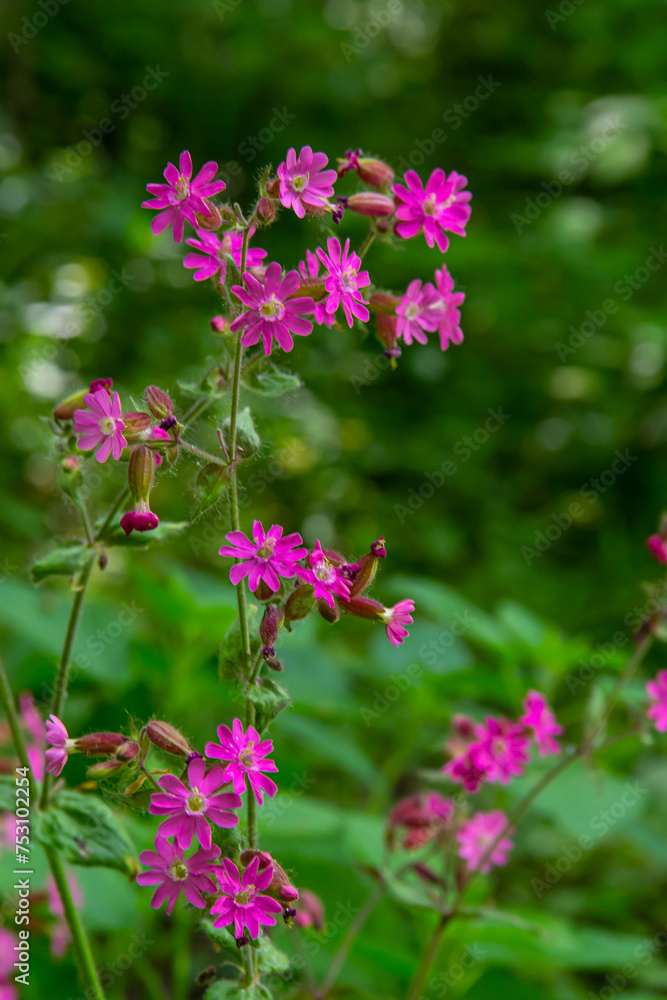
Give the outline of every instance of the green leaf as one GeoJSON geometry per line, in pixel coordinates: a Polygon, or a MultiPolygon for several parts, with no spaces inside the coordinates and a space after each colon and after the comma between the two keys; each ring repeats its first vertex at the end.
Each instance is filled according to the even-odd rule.
{"type": "MultiPolygon", "coordinates": [[[[249,458],[257,452],[261,445],[261,440],[256,430],[250,408],[246,407],[238,413],[236,429],[236,454],[237,460],[244,460],[249,458]]],[[[227,448],[227,453],[231,455],[231,422],[229,416],[223,420],[222,431],[223,439],[227,448]]]]}
{"type": "Polygon", "coordinates": [[[33,582],[37,583],[52,575],[60,575],[71,576],[84,570],[95,555],[94,551],[88,548],[84,542],[74,541],[54,549],[34,564],[31,570],[31,577],[33,582]]]}
{"type": "Polygon", "coordinates": [[[177,385],[182,392],[187,395],[199,399],[215,399],[224,396],[229,387],[227,376],[225,369],[221,367],[217,367],[209,371],[203,381],[199,383],[193,383],[185,381],[178,381],[177,385]]]}
{"type": "Polygon", "coordinates": [[[271,1000],[271,993],[263,986],[259,984],[255,984],[247,988],[242,988],[237,981],[231,980],[218,980],[209,987],[204,996],[204,1000],[248,1000],[271,1000]]]}
{"type": "Polygon", "coordinates": [[[209,463],[197,473],[194,486],[195,499],[194,512],[194,518],[202,515],[211,507],[216,504],[227,487],[229,482],[229,469],[217,463],[209,463]]]}
{"type": "Polygon", "coordinates": [[[97,797],[70,790],[63,790],[54,798],[52,806],[43,814],[41,828],[36,832],[40,841],[53,849],[68,863],[91,867],[96,866],[109,867],[130,875],[136,873],[135,849],[116,816],[108,806],[97,797]]]}
{"type": "MultiPolygon", "coordinates": [[[[243,654],[243,646],[238,616],[229,627],[222,640],[219,657],[219,679],[224,680],[239,680],[242,674],[243,654]]],[[[258,632],[260,621],[259,613],[257,607],[251,605],[248,609],[248,625],[250,636],[251,653],[254,658],[259,651],[261,641],[258,632]]]]}
{"type": "Polygon", "coordinates": [[[409,882],[405,878],[400,878],[386,869],[383,873],[389,894],[404,905],[421,907],[433,910],[437,909],[434,895],[430,892],[425,884],[415,875],[409,882]]]}
{"type": "Polygon", "coordinates": [[[211,941],[215,943],[223,952],[239,964],[242,964],[242,957],[240,954],[230,927],[216,927],[212,919],[208,918],[203,918],[200,925],[203,930],[211,941]]]}
{"type": "Polygon", "coordinates": [[[290,964],[289,956],[276,947],[270,939],[266,937],[260,937],[257,950],[260,972],[263,974],[284,972],[289,968],[290,964]]]}
{"type": "Polygon", "coordinates": [[[177,522],[161,521],[155,530],[144,532],[133,531],[130,535],[126,535],[120,524],[113,526],[102,540],[104,545],[135,548],[146,548],[149,544],[164,541],[176,535],[183,533],[189,526],[189,522],[177,522]]]}
{"type": "Polygon", "coordinates": [[[302,385],[300,378],[286,369],[281,369],[274,365],[268,366],[252,373],[248,382],[249,387],[259,393],[271,397],[278,397],[287,393],[298,391],[302,385]]]}
{"type": "Polygon", "coordinates": [[[255,707],[256,713],[256,728],[261,733],[277,715],[291,703],[290,694],[271,678],[261,678],[256,685],[249,688],[248,695],[255,707]]]}

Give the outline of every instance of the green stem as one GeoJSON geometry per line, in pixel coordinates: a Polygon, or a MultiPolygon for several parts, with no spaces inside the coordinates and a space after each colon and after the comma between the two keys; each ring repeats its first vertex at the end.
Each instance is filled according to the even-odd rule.
{"type": "Polygon", "coordinates": [[[222,466],[227,468],[228,462],[221,458],[213,455],[182,439],[180,439],[179,444],[188,451],[207,462],[222,466]]]}
{"type": "Polygon", "coordinates": [[[342,968],[346,961],[351,948],[373,911],[384,894],[386,888],[383,883],[374,887],[368,898],[351,923],[343,942],[333,958],[320,989],[317,993],[318,1000],[324,1000],[333,987],[342,968]]]}
{"type": "Polygon", "coordinates": [[[181,422],[181,426],[185,427],[192,422],[194,418],[200,414],[205,408],[207,408],[211,401],[209,398],[202,398],[194,403],[185,414],[181,422]]]}
{"type": "Polygon", "coordinates": [[[452,914],[446,914],[441,916],[439,921],[431,937],[423,956],[410,992],[407,1000],[418,1000],[422,995],[424,986],[432,965],[436,958],[440,947],[445,930],[451,918],[452,914]]]}
{"type": "Polygon", "coordinates": [[[375,231],[372,229],[370,229],[361,247],[357,253],[360,259],[364,259],[363,258],[375,239],[376,235],[375,231]]]}
{"type": "Polygon", "coordinates": [[[45,846],[44,848],[52,875],[60,896],[64,913],[73,941],[82,979],[86,986],[86,996],[94,1000],[105,1000],[105,995],[98,976],[89,942],[81,921],[79,912],[72,898],[64,868],[61,861],[51,848],[45,846]]]}
{"type": "Polygon", "coordinates": [[[129,488],[124,486],[117,496],[104,521],[101,527],[95,536],[95,541],[103,540],[116,514],[125,501],[129,494],[129,488]]]}

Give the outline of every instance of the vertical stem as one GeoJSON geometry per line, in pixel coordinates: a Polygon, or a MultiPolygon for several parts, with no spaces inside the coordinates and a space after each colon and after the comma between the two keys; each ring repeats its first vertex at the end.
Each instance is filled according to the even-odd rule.
{"type": "Polygon", "coordinates": [[[347,959],[350,950],[354,942],[360,933],[372,912],[385,892],[385,886],[382,884],[375,887],[368,897],[366,901],[353,920],[342,944],[336,953],[327,972],[321,988],[317,993],[318,1000],[324,1000],[332,988],[341,970],[347,959]]]}
{"type": "Polygon", "coordinates": [[[87,986],[86,993],[92,1000],[105,1000],[105,996],[98,976],[88,938],[81,922],[79,913],[71,895],[65,871],[60,859],[50,847],[44,847],[50,869],[60,896],[65,917],[72,937],[82,979],[87,986]]]}
{"type": "Polygon", "coordinates": [[[376,234],[372,227],[362,244],[358,253],[359,258],[362,259],[374,241],[376,234]]]}
{"type": "Polygon", "coordinates": [[[438,953],[444,932],[451,917],[450,913],[441,916],[439,921],[432,935],[424,954],[411,990],[407,1000],[418,1000],[422,996],[423,988],[432,965],[438,953]]]}

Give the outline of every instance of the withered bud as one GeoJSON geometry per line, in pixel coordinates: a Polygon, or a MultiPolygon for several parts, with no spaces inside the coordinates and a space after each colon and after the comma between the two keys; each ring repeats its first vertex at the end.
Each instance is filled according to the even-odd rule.
{"type": "Polygon", "coordinates": [[[162,421],[173,415],[173,407],[172,402],[167,393],[157,387],[151,385],[146,388],[144,394],[147,406],[154,418],[162,421]]]}
{"type": "Polygon", "coordinates": [[[77,750],[83,754],[95,756],[111,755],[127,740],[123,734],[102,732],[89,734],[75,739],[74,744],[77,750]]]}
{"type": "Polygon", "coordinates": [[[348,197],[346,207],[355,212],[371,218],[390,217],[394,214],[395,208],[394,198],[378,192],[365,191],[354,194],[348,197]]]}
{"type": "Polygon", "coordinates": [[[195,982],[200,986],[208,986],[217,979],[217,967],[214,965],[209,965],[197,975],[195,982]]]}
{"type": "Polygon", "coordinates": [[[110,376],[105,378],[101,378],[93,379],[90,384],[90,392],[94,393],[100,389],[105,389],[110,395],[113,384],[113,380],[110,376]]]}
{"type": "Polygon", "coordinates": [[[355,169],[357,174],[363,182],[377,188],[389,187],[393,183],[395,175],[393,170],[387,163],[375,158],[359,157],[357,161],[355,169]]]}
{"type": "Polygon", "coordinates": [[[183,734],[170,724],[160,720],[152,720],[145,726],[145,732],[151,742],[161,749],[172,754],[186,757],[190,756],[192,752],[183,734]]]}
{"type": "Polygon", "coordinates": [[[88,768],[86,773],[88,778],[96,780],[100,780],[106,778],[111,777],[119,772],[123,766],[123,762],[116,760],[107,760],[95,764],[88,768]]]}
{"type": "Polygon", "coordinates": [[[203,199],[209,210],[210,214],[206,215],[195,212],[198,226],[203,229],[210,231],[216,231],[223,225],[223,218],[221,212],[215,204],[208,198],[203,199]]]}
{"type": "Polygon", "coordinates": [[[283,611],[274,604],[268,604],[265,609],[259,629],[259,633],[265,647],[273,647],[278,635],[280,625],[284,616],[283,611]]]}
{"type": "Polygon", "coordinates": [[[268,656],[265,661],[267,666],[274,671],[279,672],[283,672],[284,669],[281,661],[274,656],[268,656]]]}
{"type": "Polygon", "coordinates": [[[263,223],[268,224],[274,221],[276,214],[275,207],[273,201],[270,197],[261,197],[257,204],[255,214],[258,220],[263,223]]]}
{"type": "Polygon", "coordinates": [[[317,611],[324,620],[331,624],[336,623],[340,617],[340,610],[335,605],[332,609],[324,598],[320,598],[317,602],[317,611]]]}
{"type": "Polygon", "coordinates": [[[139,753],[139,744],[135,741],[131,740],[127,740],[117,748],[115,755],[117,760],[126,763],[136,758],[139,753]]]}
{"type": "Polygon", "coordinates": [[[84,397],[89,392],[87,388],[69,396],[55,407],[53,411],[53,416],[56,421],[65,421],[73,419],[75,411],[84,407],[84,397]]]}
{"type": "Polygon", "coordinates": [[[307,616],[315,605],[314,588],[311,584],[302,584],[295,589],[288,599],[285,608],[285,617],[289,622],[301,620],[307,616]]]}

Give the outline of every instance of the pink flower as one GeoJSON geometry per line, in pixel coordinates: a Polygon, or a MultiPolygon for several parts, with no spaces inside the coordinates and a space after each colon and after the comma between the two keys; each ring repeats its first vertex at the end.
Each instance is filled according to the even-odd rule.
{"type": "Polygon", "coordinates": [[[465,790],[471,794],[477,794],[486,776],[486,770],[477,763],[468,752],[456,757],[447,764],[441,768],[442,772],[448,774],[452,780],[462,784],[465,790]]]}
{"type": "Polygon", "coordinates": [[[120,520],[120,525],[127,537],[135,530],[141,532],[155,530],[159,524],[159,520],[158,515],[151,511],[147,501],[140,500],[134,509],[125,513],[120,520]]]}
{"type": "Polygon", "coordinates": [[[74,747],[74,740],[70,739],[63,723],[55,715],[50,715],[46,723],[46,740],[51,746],[46,751],[45,756],[47,764],[46,771],[56,777],[60,775],[67,760],[68,754],[74,747]]]}
{"type": "Polygon", "coordinates": [[[294,578],[296,570],[295,563],[306,556],[307,552],[306,548],[295,548],[303,543],[300,534],[295,533],[282,537],[283,528],[275,524],[265,533],[261,522],[256,520],[253,524],[253,532],[254,544],[242,531],[233,531],[226,535],[227,540],[234,544],[220,548],[219,554],[241,560],[230,569],[230,580],[236,586],[244,577],[249,576],[249,589],[254,592],[262,579],[272,591],[277,591],[280,586],[279,577],[294,578]]]}
{"type": "Polygon", "coordinates": [[[15,948],[19,943],[18,937],[3,926],[0,926],[0,1000],[18,1000],[19,994],[18,989],[10,980],[16,972],[14,964],[17,960],[17,952],[15,948]]]}
{"type": "Polygon", "coordinates": [[[485,780],[494,783],[508,784],[513,777],[520,775],[529,759],[527,749],[530,741],[521,724],[513,723],[506,719],[488,718],[485,725],[477,727],[476,732],[478,740],[471,745],[468,751],[477,767],[485,771],[485,780]]]}
{"type": "Polygon", "coordinates": [[[400,801],[394,806],[389,816],[390,829],[399,826],[408,829],[402,845],[407,849],[413,850],[428,843],[445,830],[448,823],[452,817],[455,809],[453,801],[442,796],[437,792],[419,792],[400,801]]]}
{"type": "Polygon", "coordinates": [[[646,543],[649,550],[654,557],[662,564],[667,563],[667,540],[660,534],[653,534],[648,538],[646,543]]]}
{"type": "Polygon", "coordinates": [[[261,891],[269,887],[273,874],[273,869],[271,865],[259,872],[259,857],[254,857],[241,877],[237,866],[230,860],[226,858],[222,860],[222,868],[218,868],[216,873],[223,893],[215,902],[211,908],[211,914],[216,916],[214,923],[216,927],[226,926],[233,923],[237,940],[244,936],[244,925],[253,939],[258,937],[260,930],[260,925],[271,926],[276,924],[275,914],[282,912],[282,905],[269,896],[261,895],[261,891]]]}
{"type": "Polygon", "coordinates": [[[325,922],[325,910],[322,902],[317,895],[307,889],[301,891],[296,914],[295,921],[298,926],[305,928],[313,926],[319,930],[323,929],[325,922]]]}
{"type": "MultiPolygon", "coordinates": [[[[221,241],[215,233],[204,230],[199,230],[196,238],[187,238],[186,243],[201,252],[187,254],[183,262],[185,267],[197,269],[194,275],[194,280],[201,281],[219,274],[220,283],[225,284],[227,268],[227,256],[231,257],[240,270],[242,254],[243,233],[239,231],[225,233],[221,241]]],[[[246,265],[248,269],[259,266],[263,258],[267,256],[267,252],[260,248],[247,248],[246,265]]],[[[252,227],[249,231],[249,239],[256,231],[252,227]]]]}
{"type": "Polygon", "coordinates": [[[158,885],[151,902],[151,906],[157,909],[168,899],[167,914],[171,914],[182,890],[188,901],[198,908],[203,909],[206,905],[202,896],[203,892],[215,892],[216,887],[212,875],[217,868],[211,862],[221,854],[220,848],[214,845],[208,849],[200,849],[188,858],[184,858],[182,851],[158,832],[155,839],[155,851],[148,850],[140,853],[139,858],[142,863],[149,866],[149,870],[138,874],[136,880],[139,885],[158,885]]]}
{"type": "Polygon", "coordinates": [[[403,643],[404,639],[409,635],[408,630],[403,626],[413,623],[412,613],[415,607],[414,601],[406,599],[398,602],[392,609],[385,609],[384,613],[381,617],[385,624],[386,632],[388,638],[392,645],[397,646],[403,643]]]}
{"type": "Polygon", "coordinates": [[[238,795],[246,791],[246,777],[259,804],[263,805],[263,791],[270,797],[274,796],[277,790],[276,784],[262,772],[278,772],[275,761],[265,759],[269,753],[273,751],[273,744],[271,740],[262,741],[256,729],[249,726],[245,734],[241,721],[235,718],[231,731],[226,725],[219,726],[217,730],[220,744],[210,742],[206,744],[205,750],[206,756],[230,762],[224,771],[225,781],[233,781],[234,790],[238,795]]]}
{"type": "Polygon", "coordinates": [[[41,716],[36,708],[33,696],[30,692],[23,692],[19,698],[20,709],[22,722],[35,743],[27,744],[26,749],[33,775],[37,781],[42,782],[44,778],[44,758],[46,730],[41,716]]]}
{"type": "Polygon", "coordinates": [[[427,337],[425,331],[431,332],[438,328],[440,317],[433,312],[438,300],[438,294],[432,284],[428,283],[423,286],[421,280],[414,280],[409,285],[407,291],[396,308],[398,318],[397,331],[398,337],[402,337],[408,345],[412,344],[413,338],[423,344],[427,344],[427,337]]]}
{"type": "MultiPolygon", "coordinates": [[[[315,278],[319,276],[320,264],[318,257],[311,250],[306,250],[306,262],[300,262],[299,266],[299,270],[303,278],[315,278]]],[[[326,303],[322,301],[315,301],[314,316],[315,323],[319,325],[323,325],[329,328],[335,324],[335,316],[327,311],[325,307],[326,303]]]]}
{"type": "Polygon", "coordinates": [[[343,576],[340,568],[335,567],[326,557],[318,540],[315,547],[309,554],[307,560],[308,568],[296,567],[296,572],[299,577],[314,587],[314,595],[316,599],[323,598],[332,609],[335,607],[334,595],[338,595],[344,598],[348,598],[351,581],[343,576]]]}
{"type": "Polygon", "coordinates": [[[341,256],[341,245],[337,238],[330,237],[327,241],[328,256],[320,247],[316,251],[319,259],[329,273],[324,285],[329,294],[325,307],[327,313],[333,315],[341,303],[349,326],[353,326],[353,315],[366,322],[369,318],[368,304],[363,298],[360,289],[370,284],[370,279],[367,271],[358,272],[362,262],[357,254],[350,251],[350,239],[347,239],[341,256]]]}
{"type": "Polygon", "coordinates": [[[182,850],[189,849],[194,834],[203,848],[211,848],[211,831],[209,822],[222,827],[235,827],[238,823],[238,816],[229,810],[241,808],[242,799],[236,793],[225,793],[213,794],[225,783],[224,770],[216,766],[206,775],[206,762],[201,758],[195,758],[188,764],[188,776],[189,788],[178,778],[172,774],[163,775],[158,783],[166,792],[153,794],[149,810],[152,815],[170,816],[160,826],[160,835],[167,837],[175,836],[177,846],[182,850]]]}
{"type": "Polygon", "coordinates": [[[557,723],[555,717],[544,696],[535,690],[530,690],[524,699],[523,706],[525,714],[519,719],[519,723],[533,730],[533,735],[538,747],[540,756],[560,753],[562,749],[554,737],[563,733],[563,727],[557,723]]]}
{"type": "Polygon", "coordinates": [[[204,199],[212,196],[224,190],[226,186],[223,181],[213,181],[217,168],[217,163],[210,161],[204,165],[194,180],[192,180],[193,167],[189,152],[185,151],[180,155],[179,170],[170,162],[164,172],[167,184],[147,184],[147,191],[155,197],[142,203],[142,207],[154,209],[163,209],[151,222],[152,233],[158,234],[172,224],[174,240],[179,243],[183,240],[184,224],[186,218],[193,226],[197,226],[196,212],[205,216],[212,214],[204,199]]]}
{"type": "Polygon", "coordinates": [[[121,404],[119,394],[115,392],[112,399],[106,389],[99,389],[93,393],[89,393],[84,396],[84,402],[88,410],[76,410],[74,416],[74,433],[79,434],[78,447],[82,450],[90,450],[100,445],[95,454],[96,460],[101,463],[105,462],[111,453],[115,461],[120,459],[123,448],[127,447],[127,441],[123,435],[125,425],[121,418],[121,404]]]}
{"type": "Polygon", "coordinates": [[[333,169],[323,170],[328,162],[327,156],[321,152],[313,154],[311,147],[306,146],[301,149],[298,159],[294,148],[290,148],[287,154],[286,161],[280,164],[277,170],[277,175],[280,180],[280,201],[286,208],[292,208],[299,218],[303,218],[308,207],[322,207],[327,205],[327,198],[334,194],[333,184],[337,177],[337,171],[333,169]]]}
{"type": "Polygon", "coordinates": [[[442,253],[448,249],[449,241],[445,234],[446,230],[465,237],[465,228],[471,213],[469,203],[472,194],[464,190],[468,179],[452,171],[447,179],[443,170],[439,168],[432,173],[425,190],[416,171],[408,170],[405,175],[406,186],[395,184],[393,190],[398,202],[396,214],[399,221],[396,227],[397,234],[406,239],[417,235],[422,229],[428,246],[432,248],[436,242],[442,253]]]}
{"type": "Polygon", "coordinates": [[[293,347],[292,335],[306,336],[312,332],[312,323],[300,315],[314,312],[314,301],[308,297],[291,297],[300,288],[301,280],[297,271],[290,271],[281,280],[281,266],[273,261],[267,268],[263,284],[248,271],[243,276],[246,287],[236,285],[230,290],[249,308],[231,323],[231,331],[246,328],[241,341],[243,345],[255,345],[262,336],[266,356],[271,354],[273,337],[284,350],[289,352],[293,347]]]}
{"type": "MultiPolygon", "coordinates": [[[[475,814],[469,821],[462,825],[456,836],[459,845],[459,856],[466,861],[470,870],[477,870],[489,847],[505,829],[507,825],[507,818],[504,812],[499,809],[488,813],[480,812],[475,814]]],[[[504,866],[507,862],[509,852],[513,846],[513,842],[506,836],[500,840],[491,853],[481,866],[480,870],[484,873],[489,872],[492,865],[504,866]]]]}
{"type": "Polygon", "coordinates": [[[450,342],[456,345],[460,344],[464,338],[460,326],[460,311],[459,307],[465,299],[465,293],[453,292],[454,284],[453,279],[444,264],[441,269],[435,271],[435,278],[437,289],[437,299],[428,307],[428,311],[438,322],[437,327],[440,338],[442,350],[446,350],[450,342]]]}
{"type": "MultiPolygon", "coordinates": [[[[71,937],[68,925],[64,917],[64,910],[61,898],[53,878],[50,874],[47,881],[48,908],[51,914],[57,918],[50,931],[51,947],[51,953],[56,957],[62,957],[66,952],[71,941],[71,937]]],[[[82,891],[76,878],[72,872],[68,872],[66,876],[74,904],[79,909],[83,906],[84,902],[82,891]]]]}
{"type": "Polygon", "coordinates": [[[655,702],[648,708],[647,717],[655,720],[655,728],[660,732],[667,732],[667,670],[661,670],[657,674],[655,679],[647,682],[646,689],[649,696],[655,702]]]}

